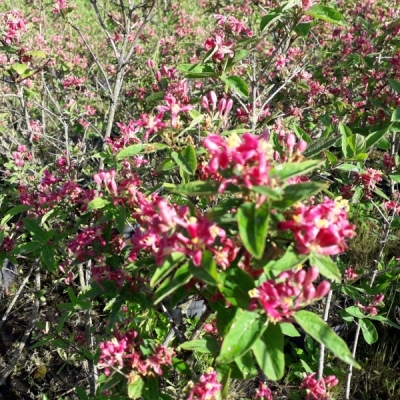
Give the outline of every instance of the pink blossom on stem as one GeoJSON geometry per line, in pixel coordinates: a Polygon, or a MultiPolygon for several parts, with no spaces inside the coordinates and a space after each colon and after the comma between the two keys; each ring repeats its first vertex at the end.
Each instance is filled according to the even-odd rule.
{"type": "Polygon", "coordinates": [[[272,392],[271,391],[265,383],[261,382],[259,383],[259,387],[256,391],[254,399],[265,400],[273,400],[272,392]]]}
{"type": "Polygon", "coordinates": [[[217,371],[211,371],[202,375],[199,380],[199,383],[195,384],[191,389],[189,396],[187,400],[214,400],[221,389],[222,385],[218,382],[217,377],[217,371]]]}
{"type": "Polygon", "coordinates": [[[312,251],[324,255],[334,255],[343,252],[347,247],[345,240],[347,238],[351,238],[355,236],[354,226],[349,223],[346,209],[347,203],[343,200],[339,200],[334,201],[325,197],[323,203],[316,205],[307,206],[303,204],[299,204],[295,205],[289,220],[278,223],[278,229],[292,231],[295,238],[295,247],[299,254],[308,254],[312,251]]]}
{"type": "Polygon", "coordinates": [[[258,288],[251,290],[249,294],[252,299],[250,309],[254,310],[260,305],[272,322],[289,321],[291,316],[299,309],[320,299],[326,295],[330,289],[330,283],[327,281],[321,281],[316,289],[312,283],[319,277],[318,268],[312,267],[307,271],[303,270],[293,271],[285,271],[278,275],[277,280],[268,280],[262,283],[258,288]]]}
{"type": "Polygon", "coordinates": [[[306,400],[329,400],[330,398],[328,391],[333,387],[338,384],[338,379],[334,376],[330,376],[324,377],[319,380],[315,379],[315,373],[305,376],[301,384],[301,388],[305,391],[306,396],[306,400]]]}

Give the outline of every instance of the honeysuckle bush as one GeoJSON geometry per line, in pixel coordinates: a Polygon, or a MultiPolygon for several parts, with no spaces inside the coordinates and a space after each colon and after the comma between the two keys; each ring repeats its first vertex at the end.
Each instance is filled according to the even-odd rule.
{"type": "MultiPolygon", "coordinates": [[[[350,324],[355,321],[368,345],[379,337],[373,320],[397,326],[380,311],[385,291],[398,275],[378,274],[383,268],[396,269],[396,261],[384,253],[398,226],[398,195],[393,184],[399,180],[396,131],[400,117],[396,38],[398,31],[396,2],[345,2],[341,4],[308,1],[200,2],[181,7],[180,3],[134,2],[104,5],[93,0],[91,12],[85,9],[86,27],[76,21],[79,3],[56,1],[47,13],[46,4],[36,3],[29,18],[22,10],[5,10],[0,16],[2,75],[2,184],[1,259],[37,264],[41,275],[51,277],[69,298],[59,305],[59,319],[51,324],[36,316],[33,349],[44,346],[61,349],[89,362],[90,386],[75,388],[80,398],[154,398],[223,399],[233,396],[228,387],[232,379],[249,380],[261,374],[264,381],[252,396],[271,400],[274,395],[269,387],[289,373],[283,343],[300,329],[333,354],[300,377],[290,398],[328,399],[339,381],[333,374],[343,368],[335,360],[359,367],[346,342],[330,328],[329,297],[346,298],[339,317],[350,324]],[[346,251],[358,228],[348,218],[361,212],[376,224],[383,247],[374,258],[374,276],[368,276],[370,265],[351,265],[346,251]],[[189,331],[176,324],[170,312],[192,295],[204,300],[206,312],[189,331]],[[212,17],[205,24],[199,10],[212,17]],[[67,326],[76,327],[72,337],[67,326]],[[319,312],[325,303],[326,317],[319,312]],[[201,357],[204,369],[195,363],[201,357]],[[131,236],[124,235],[131,226],[131,236]]],[[[49,290],[36,281],[36,308],[49,290]]]]}

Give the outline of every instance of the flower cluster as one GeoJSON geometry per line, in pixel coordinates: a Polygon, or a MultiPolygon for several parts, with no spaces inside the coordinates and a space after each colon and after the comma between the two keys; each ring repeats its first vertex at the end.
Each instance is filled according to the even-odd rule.
{"type": "Polygon", "coordinates": [[[351,266],[347,268],[346,269],[343,275],[344,279],[350,281],[355,280],[359,276],[356,271],[355,268],[356,267],[351,266]]]}
{"type": "Polygon", "coordinates": [[[363,185],[365,192],[365,197],[367,198],[371,198],[372,194],[371,195],[371,191],[375,189],[377,183],[381,182],[382,180],[382,172],[376,170],[372,168],[367,168],[366,172],[362,173],[357,176],[357,181],[361,183],[363,185]]]}
{"type": "Polygon", "coordinates": [[[99,345],[101,352],[98,364],[99,368],[104,368],[104,372],[107,377],[111,374],[111,369],[115,368],[120,369],[125,368],[143,376],[163,375],[162,366],[167,365],[171,365],[172,361],[173,351],[162,346],[158,346],[153,350],[153,354],[145,359],[140,348],[140,342],[137,338],[138,334],[135,330],[123,333],[116,332],[112,341],[101,342],[99,345]]]}
{"type": "Polygon", "coordinates": [[[150,250],[156,257],[157,263],[161,264],[165,258],[173,252],[180,252],[191,258],[196,267],[201,264],[202,254],[205,250],[213,251],[218,264],[224,266],[232,259],[231,254],[237,254],[235,244],[225,239],[225,231],[210,221],[198,211],[196,216],[190,215],[188,207],[171,205],[161,198],[156,196],[151,199],[147,199],[138,191],[135,195],[139,202],[133,215],[142,228],[137,230],[131,239],[132,247],[129,258],[133,262],[140,250],[150,250]],[[221,239],[222,246],[215,248],[216,239],[221,239]]]}
{"type": "Polygon", "coordinates": [[[361,310],[367,314],[372,315],[377,315],[378,313],[377,307],[382,303],[384,299],[384,295],[382,294],[378,294],[373,297],[373,298],[372,302],[367,306],[363,306],[359,301],[354,302],[361,310]]]}
{"type": "Polygon", "coordinates": [[[318,278],[319,274],[317,267],[310,267],[307,271],[303,269],[296,271],[285,271],[280,274],[276,280],[268,280],[262,283],[258,288],[251,290],[249,294],[252,299],[250,305],[250,309],[255,310],[260,304],[272,322],[288,321],[293,314],[300,308],[320,299],[326,295],[330,289],[330,283],[327,281],[321,281],[315,289],[313,282],[318,278]]]}
{"type": "Polygon", "coordinates": [[[0,27],[7,31],[4,39],[6,44],[9,45],[13,43],[18,44],[23,34],[27,32],[28,28],[28,22],[23,16],[22,11],[18,10],[14,10],[1,14],[0,15],[0,27]]]}
{"type": "Polygon", "coordinates": [[[189,395],[188,400],[214,400],[221,389],[222,385],[218,382],[217,377],[217,372],[212,370],[204,374],[200,377],[199,382],[192,387],[189,395]]]}
{"type": "Polygon", "coordinates": [[[271,391],[268,387],[267,385],[262,382],[260,382],[258,390],[257,388],[256,390],[254,399],[265,400],[273,400],[272,392],[271,391]]]}
{"type": "Polygon", "coordinates": [[[315,373],[306,376],[303,380],[301,384],[301,388],[305,391],[306,395],[305,400],[329,400],[330,397],[327,391],[338,384],[338,379],[333,375],[325,377],[319,380],[315,379],[315,373]]]}
{"type": "Polygon", "coordinates": [[[223,192],[229,184],[243,185],[250,190],[253,186],[264,185],[271,185],[271,179],[269,176],[269,172],[272,167],[270,161],[272,158],[272,150],[267,142],[261,137],[245,133],[240,137],[236,134],[232,134],[228,140],[218,135],[210,135],[204,139],[203,145],[212,157],[205,169],[205,173],[212,177],[216,176],[221,172],[228,169],[231,170],[233,176],[223,179],[219,188],[219,193],[223,192]]]}
{"type": "Polygon", "coordinates": [[[351,238],[355,236],[354,226],[349,223],[346,208],[348,202],[338,199],[334,201],[326,197],[321,204],[308,206],[298,203],[291,212],[290,219],[279,223],[277,227],[281,230],[289,230],[293,232],[296,244],[295,245],[297,251],[301,254],[308,254],[312,251],[324,255],[333,255],[338,254],[346,250],[347,246],[345,242],[345,238],[351,238]]]}

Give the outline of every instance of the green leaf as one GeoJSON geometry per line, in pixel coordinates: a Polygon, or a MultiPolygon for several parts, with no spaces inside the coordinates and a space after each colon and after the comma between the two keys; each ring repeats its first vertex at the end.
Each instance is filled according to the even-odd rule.
{"type": "Polygon", "coordinates": [[[358,322],[361,328],[362,333],[365,340],[370,345],[374,343],[378,340],[378,333],[373,323],[368,319],[360,319],[358,322]]]}
{"type": "Polygon", "coordinates": [[[92,200],[88,203],[87,209],[88,211],[91,210],[101,209],[110,204],[109,200],[108,200],[105,198],[99,197],[92,200]]]}
{"type": "Polygon", "coordinates": [[[219,273],[218,273],[215,261],[213,255],[210,251],[207,250],[202,253],[202,257],[201,266],[197,267],[191,262],[189,269],[193,276],[201,281],[210,285],[217,285],[220,281],[219,273]]]}
{"type": "Polygon", "coordinates": [[[192,370],[184,361],[174,357],[172,359],[172,367],[177,371],[182,374],[189,376],[193,375],[192,374],[192,370]]]}
{"type": "Polygon", "coordinates": [[[128,397],[131,399],[137,399],[141,397],[142,397],[142,393],[144,386],[144,382],[140,375],[136,375],[135,377],[135,381],[133,383],[129,383],[128,386],[128,397]]]}
{"type": "Polygon", "coordinates": [[[20,204],[14,207],[7,211],[5,215],[2,220],[1,219],[0,225],[5,225],[13,216],[28,210],[32,207],[29,206],[20,204]]]}
{"type": "Polygon", "coordinates": [[[173,152],[172,151],[171,156],[178,166],[183,169],[186,173],[190,174],[194,174],[196,170],[197,166],[197,162],[195,150],[192,146],[187,146],[183,151],[178,153],[177,152],[173,152]]]}
{"type": "Polygon", "coordinates": [[[133,156],[141,153],[144,147],[144,145],[140,144],[135,144],[122,149],[122,150],[117,153],[116,158],[118,160],[119,160],[133,156]]]}
{"type": "Polygon", "coordinates": [[[354,155],[356,155],[365,152],[366,148],[366,138],[359,134],[358,134],[353,135],[349,136],[351,137],[347,137],[347,142],[350,147],[354,153],[354,155]]]}
{"type": "Polygon", "coordinates": [[[18,75],[22,75],[29,69],[27,65],[19,63],[14,63],[11,67],[11,69],[17,73],[18,75]]]}
{"type": "Polygon", "coordinates": [[[171,190],[172,193],[190,196],[211,196],[217,194],[220,185],[218,182],[196,181],[191,181],[193,182],[182,184],[177,186],[171,190]]]}
{"type": "Polygon", "coordinates": [[[352,172],[360,172],[360,169],[354,165],[346,163],[336,167],[335,169],[337,169],[352,172]]]}
{"type": "Polygon", "coordinates": [[[245,272],[239,268],[231,267],[225,271],[220,273],[220,278],[222,282],[218,286],[221,293],[228,302],[234,306],[240,307],[245,309],[248,308],[250,301],[249,291],[254,288],[254,280],[245,272]]]}
{"type": "Polygon", "coordinates": [[[308,255],[303,255],[299,254],[294,250],[294,246],[290,245],[287,249],[283,257],[280,257],[279,260],[274,261],[270,261],[266,264],[264,268],[265,272],[273,271],[276,272],[280,272],[288,270],[293,268],[304,263],[309,257],[308,255]]]}
{"type": "Polygon", "coordinates": [[[280,325],[283,335],[291,337],[299,337],[301,336],[299,332],[297,330],[292,323],[284,322],[282,323],[280,323],[280,325]]]}
{"type": "Polygon", "coordinates": [[[180,64],[177,69],[184,73],[187,78],[191,78],[195,79],[198,78],[217,77],[219,76],[218,72],[215,71],[210,65],[188,64],[180,64]]]}
{"type": "Polygon", "coordinates": [[[33,220],[24,217],[23,222],[24,226],[27,230],[32,236],[33,238],[42,243],[45,243],[47,240],[47,235],[45,231],[33,220]]]}
{"type": "Polygon", "coordinates": [[[25,53],[24,52],[24,56],[30,56],[40,58],[46,58],[46,54],[43,51],[39,50],[31,50],[33,51],[29,51],[25,53]]]}
{"type": "Polygon", "coordinates": [[[400,183],[400,174],[393,174],[388,176],[391,178],[394,182],[400,183]]]}
{"type": "Polygon", "coordinates": [[[329,7],[322,5],[312,5],[306,12],[306,14],[310,15],[315,18],[321,20],[325,21],[329,23],[341,25],[343,24],[343,18],[341,14],[336,10],[330,7],[329,7]]]}
{"type": "Polygon", "coordinates": [[[269,219],[269,204],[265,201],[259,208],[255,203],[246,202],[240,206],[237,212],[237,217],[239,233],[245,247],[255,258],[260,259],[264,251],[269,219]]]}
{"type": "Polygon", "coordinates": [[[252,352],[248,352],[243,355],[242,356],[235,359],[235,362],[237,366],[240,373],[238,377],[238,379],[244,380],[248,380],[253,378],[257,376],[258,375],[258,371],[254,363],[253,357],[251,353],[252,352]]]}
{"type": "Polygon", "coordinates": [[[60,334],[61,330],[62,331],[65,321],[73,315],[74,314],[67,311],[65,311],[62,315],[57,324],[56,330],[57,334],[60,334]]]}
{"type": "Polygon", "coordinates": [[[375,147],[376,147],[381,150],[387,150],[391,148],[391,145],[389,141],[384,137],[382,137],[377,143],[376,141],[375,147]]]}
{"type": "Polygon", "coordinates": [[[269,199],[276,200],[281,200],[282,198],[282,194],[280,189],[272,189],[271,187],[267,186],[252,186],[251,190],[259,194],[267,196],[269,199]]]}
{"type": "Polygon", "coordinates": [[[312,23],[308,22],[304,23],[300,23],[293,28],[293,29],[298,36],[303,37],[307,37],[311,29],[312,25],[312,23]]]}
{"type": "Polygon", "coordinates": [[[392,125],[392,124],[387,127],[383,129],[373,132],[366,137],[366,148],[367,150],[370,148],[382,138],[383,138],[386,133],[388,132],[392,125]]]}
{"type": "Polygon", "coordinates": [[[161,143],[151,143],[147,144],[137,144],[129,146],[123,149],[116,155],[116,159],[117,161],[123,159],[139,154],[146,154],[155,152],[169,148],[170,147],[165,144],[161,143]]]}
{"type": "Polygon", "coordinates": [[[281,9],[281,8],[274,10],[271,12],[262,17],[261,21],[260,22],[260,31],[263,32],[267,27],[280,18],[282,14],[281,9]]]}
{"type": "Polygon", "coordinates": [[[278,201],[272,201],[272,208],[280,209],[284,210],[291,206],[295,203],[305,199],[307,199],[323,190],[328,188],[330,186],[326,183],[310,182],[305,182],[291,185],[285,187],[283,193],[283,199],[278,201]]]}
{"type": "Polygon", "coordinates": [[[398,93],[400,93],[400,82],[397,81],[392,79],[388,79],[388,81],[392,89],[396,91],[398,93]]]}
{"type": "Polygon", "coordinates": [[[79,386],[76,386],[75,389],[79,397],[79,400],[89,400],[89,398],[85,391],[79,386]]]}
{"type": "Polygon", "coordinates": [[[230,363],[250,350],[255,342],[263,333],[266,328],[264,319],[257,313],[248,311],[243,311],[235,318],[228,333],[224,339],[221,349],[220,354],[217,359],[217,363],[230,363]]]}
{"type": "Polygon", "coordinates": [[[310,158],[320,154],[322,151],[327,149],[336,144],[336,142],[340,139],[340,135],[336,137],[331,137],[320,139],[313,141],[303,154],[304,154],[305,157],[310,158]]]}
{"type": "Polygon", "coordinates": [[[310,265],[317,267],[320,273],[327,278],[335,281],[340,282],[341,280],[341,275],[339,270],[337,266],[330,256],[319,255],[311,252],[310,257],[310,265]]]}
{"type": "Polygon", "coordinates": [[[311,142],[311,138],[310,137],[302,128],[295,124],[292,127],[295,133],[298,138],[303,140],[307,142],[307,143],[311,142]]]}
{"type": "Polygon", "coordinates": [[[357,318],[362,319],[366,317],[366,316],[361,310],[358,306],[350,306],[352,307],[348,307],[345,309],[344,310],[347,314],[357,318]]]}
{"type": "Polygon", "coordinates": [[[295,320],[305,332],[320,343],[324,344],[335,355],[340,359],[356,368],[360,369],[359,365],[353,357],[344,340],[337,335],[319,316],[309,311],[303,310],[296,312],[294,316],[295,320]]]}
{"type": "Polygon", "coordinates": [[[173,278],[167,278],[157,289],[155,293],[155,299],[154,304],[157,304],[180,287],[188,283],[192,277],[192,275],[189,269],[189,263],[186,263],[180,267],[174,274],[173,278]]]}
{"type": "Polygon", "coordinates": [[[346,161],[363,161],[367,159],[368,157],[368,153],[360,153],[350,158],[346,159],[346,161]]]}
{"type": "Polygon", "coordinates": [[[337,158],[334,154],[327,150],[325,150],[324,153],[326,156],[328,160],[332,165],[336,165],[338,163],[338,159],[337,158]]]}
{"type": "Polygon", "coordinates": [[[248,129],[243,129],[239,128],[237,129],[231,130],[220,133],[221,136],[229,136],[235,134],[240,134],[252,132],[254,130],[248,129]]]}
{"type": "Polygon", "coordinates": [[[31,346],[30,345],[29,349],[33,349],[44,346],[45,345],[54,339],[54,335],[50,335],[45,338],[37,342],[31,346]]]}
{"type": "Polygon", "coordinates": [[[269,380],[277,381],[283,377],[285,368],[285,359],[283,350],[284,346],[284,338],[279,324],[274,324],[269,322],[267,328],[262,337],[257,340],[253,346],[252,349],[258,364],[261,369],[269,380]]]}
{"type": "Polygon", "coordinates": [[[159,381],[158,377],[151,377],[146,379],[145,384],[144,390],[142,396],[143,396],[145,400],[152,400],[160,398],[160,400],[172,400],[170,396],[166,395],[160,395],[159,382],[159,381]]]}
{"type": "Polygon", "coordinates": [[[162,100],[164,99],[165,93],[164,91],[159,91],[154,93],[153,93],[146,97],[145,100],[147,102],[151,102],[155,101],[162,100]]]}
{"type": "Polygon", "coordinates": [[[224,81],[231,90],[239,95],[247,98],[249,95],[249,89],[246,83],[243,79],[238,76],[233,76],[226,78],[224,81]]]}
{"type": "Polygon", "coordinates": [[[247,50],[243,49],[238,49],[240,50],[236,50],[234,56],[232,60],[232,66],[248,56],[249,52],[247,50]]]}
{"type": "Polygon", "coordinates": [[[49,246],[43,246],[42,250],[41,251],[41,260],[46,266],[49,271],[52,272],[54,271],[56,267],[53,247],[49,246]]]}
{"type": "Polygon", "coordinates": [[[174,252],[166,258],[161,266],[157,267],[151,279],[150,283],[150,287],[153,288],[158,284],[173,271],[173,270],[180,262],[184,260],[185,256],[181,253],[177,252],[174,252]]]}
{"type": "Polygon", "coordinates": [[[392,122],[400,121],[400,106],[398,106],[393,113],[391,119],[392,122]]]}
{"type": "Polygon", "coordinates": [[[270,173],[271,177],[279,178],[283,180],[308,173],[317,168],[324,162],[320,160],[307,160],[302,162],[294,163],[292,162],[278,165],[273,168],[270,173]]]}
{"type": "Polygon", "coordinates": [[[219,352],[220,345],[219,341],[215,338],[211,336],[205,336],[202,338],[197,340],[189,341],[183,343],[179,345],[181,349],[195,351],[202,353],[204,353],[215,354],[219,352]]]}

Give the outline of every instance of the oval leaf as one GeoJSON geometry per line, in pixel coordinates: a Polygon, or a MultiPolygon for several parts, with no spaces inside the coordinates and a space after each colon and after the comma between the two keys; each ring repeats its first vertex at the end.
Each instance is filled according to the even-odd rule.
{"type": "Polygon", "coordinates": [[[315,18],[334,24],[343,24],[343,18],[341,14],[336,10],[330,7],[325,6],[321,5],[315,5],[310,7],[306,13],[307,14],[312,16],[315,18]]]}
{"type": "Polygon", "coordinates": [[[281,379],[283,377],[285,368],[285,359],[283,350],[284,344],[284,338],[279,324],[275,324],[269,323],[267,328],[263,335],[253,345],[252,349],[259,366],[268,378],[274,381],[281,379]]]}
{"type": "Polygon", "coordinates": [[[218,362],[223,364],[233,362],[236,358],[241,356],[250,350],[253,345],[266,329],[263,318],[257,313],[248,311],[244,311],[238,315],[233,322],[230,330],[224,339],[219,357],[217,359],[218,362]]]}
{"type": "Polygon", "coordinates": [[[262,204],[258,209],[255,203],[245,202],[239,208],[237,214],[237,218],[240,236],[246,249],[256,258],[260,259],[264,251],[269,217],[269,208],[268,203],[262,204]]]}
{"type": "Polygon", "coordinates": [[[343,361],[359,369],[361,368],[352,355],[347,345],[342,338],[341,338],[317,315],[309,311],[301,310],[294,315],[295,320],[305,332],[320,343],[324,344],[335,355],[343,361]]]}

